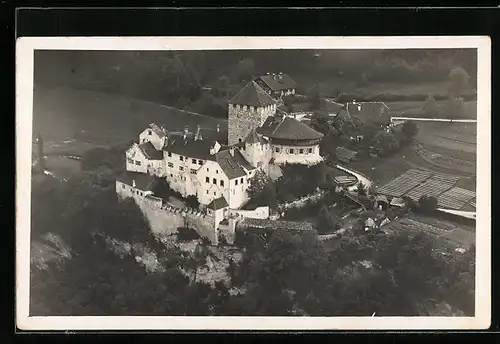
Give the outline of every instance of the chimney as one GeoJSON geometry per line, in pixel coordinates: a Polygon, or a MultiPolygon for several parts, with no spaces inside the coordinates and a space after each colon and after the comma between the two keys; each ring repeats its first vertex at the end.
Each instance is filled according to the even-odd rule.
{"type": "Polygon", "coordinates": [[[267,74],[266,72],[266,75],[270,75],[269,71],[267,74]]]}
{"type": "Polygon", "coordinates": [[[183,139],[186,139],[187,137],[188,131],[188,127],[186,126],[185,125],[183,135],[183,139]]]}
{"type": "Polygon", "coordinates": [[[276,80],[276,74],[274,72],[272,75],[274,80],[275,78],[276,80]]]}
{"type": "Polygon", "coordinates": [[[216,129],[217,132],[220,132],[220,126],[221,125],[217,124],[216,129]]]}
{"type": "Polygon", "coordinates": [[[279,74],[279,79],[282,79],[283,74],[281,71],[279,74]]]}
{"type": "Polygon", "coordinates": [[[201,129],[199,125],[197,127],[196,135],[195,133],[194,140],[197,141],[195,140],[200,140],[202,139],[201,134],[201,129]]]}
{"type": "Polygon", "coordinates": [[[135,180],[133,180],[132,183],[132,187],[135,188],[136,186],[135,180]]]}
{"type": "Polygon", "coordinates": [[[231,146],[229,150],[230,154],[234,157],[234,154],[235,150],[234,146],[231,146]]]}

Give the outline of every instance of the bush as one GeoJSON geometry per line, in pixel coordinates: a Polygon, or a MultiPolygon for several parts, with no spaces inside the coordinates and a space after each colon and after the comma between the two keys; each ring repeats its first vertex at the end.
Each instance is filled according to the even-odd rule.
{"type": "Polygon", "coordinates": [[[196,240],[200,239],[200,235],[194,229],[187,227],[179,227],[177,230],[177,240],[183,242],[189,241],[196,240]]]}
{"type": "Polygon", "coordinates": [[[434,213],[437,208],[438,202],[437,198],[430,196],[424,195],[423,194],[418,201],[418,210],[421,212],[425,214],[430,214],[434,213]]]}
{"type": "Polygon", "coordinates": [[[200,204],[196,196],[192,195],[188,195],[186,199],[186,205],[191,208],[198,209],[199,209],[200,204]]]}

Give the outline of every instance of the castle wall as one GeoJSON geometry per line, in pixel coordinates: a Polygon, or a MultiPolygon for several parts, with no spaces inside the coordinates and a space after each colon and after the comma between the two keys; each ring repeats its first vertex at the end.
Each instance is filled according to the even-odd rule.
{"type": "Polygon", "coordinates": [[[263,124],[267,117],[276,113],[276,104],[263,107],[258,107],[242,105],[229,104],[228,109],[228,145],[238,144],[239,140],[243,141],[252,129],[259,127],[263,124]]]}
{"type": "Polygon", "coordinates": [[[241,217],[265,219],[269,218],[269,207],[267,206],[263,206],[257,208],[253,210],[232,210],[231,209],[230,214],[234,214],[241,217]]]}
{"type": "Polygon", "coordinates": [[[320,153],[319,145],[305,146],[281,145],[276,144],[272,144],[271,148],[272,156],[276,164],[292,163],[296,163],[313,164],[321,162],[322,160],[320,153]]]}

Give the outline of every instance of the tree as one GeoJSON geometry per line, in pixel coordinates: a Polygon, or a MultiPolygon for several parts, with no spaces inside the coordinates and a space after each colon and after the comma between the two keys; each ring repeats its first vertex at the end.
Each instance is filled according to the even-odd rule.
{"type": "Polygon", "coordinates": [[[451,69],[448,77],[450,85],[449,86],[449,95],[454,98],[463,95],[466,91],[470,90],[470,86],[469,81],[470,78],[467,72],[460,66],[456,66],[451,69]]]}
{"type": "Polygon", "coordinates": [[[438,203],[438,201],[436,197],[424,195],[419,198],[418,203],[418,207],[419,211],[420,211],[427,214],[431,214],[436,210],[438,203]]]}
{"type": "Polygon", "coordinates": [[[260,170],[257,170],[253,177],[251,177],[249,181],[249,185],[247,189],[247,193],[250,199],[257,198],[260,196],[266,186],[269,182],[269,179],[267,175],[263,171],[259,169],[260,170]]]}
{"type": "Polygon", "coordinates": [[[319,88],[317,84],[316,84],[311,91],[310,97],[311,108],[315,110],[316,110],[320,109],[322,104],[322,100],[319,88]]]}
{"type": "Polygon", "coordinates": [[[338,229],[339,225],[338,221],[324,205],[323,205],[319,213],[317,221],[318,225],[318,231],[320,234],[324,234],[329,233],[338,229]]]}
{"type": "Polygon", "coordinates": [[[414,121],[407,121],[403,123],[402,131],[408,139],[411,139],[415,137],[415,136],[418,132],[418,128],[414,121]]]}
{"type": "Polygon", "coordinates": [[[236,66],[236,74],[237,80],[238,82],[243,81],[248,81],[252,79],[254,74],[255,70],[254,62],[252,58],[244,58],[240,60],[239,60],[236,66]]]}
{"type": "Polygon", "coordinates": [[[462,117],[464,113],[464,102],[463,98],[459,98],[451,97],[447,100],[447,106],[446,108],[448,117],[453,118],[462,117]]]}
{"type": "Polygon", "coordinates": [[[361,182],[359,182],[357,186],[356,191],[359,197],[360,196],[366,196],[367,194],[367,189],[365,185],[361,182]]]}
{"type": "Polygon", "coordinates": [[[427,117],[432,118],[437,117],[439,113],[438,106],[436,99],[431,95],[429,95],[426,100],[424,104],[422,109],[424,113],[427,117]]]}
{"type": "Polygon", "coordinates": [[[190,195],[186,197],[186,205],[191,208],[198,209],[200,205],[200,204],[197,197],[193,195],[190,195]]]}
{"type": "Polygon", "coordinates": [[[373,139],[373,144],[375,148],[379,149],[381,155],[389,155],[395,152],[399,147],[399,143],[393,133],[388,132],[384,131],[380,131],[373,139]]]}

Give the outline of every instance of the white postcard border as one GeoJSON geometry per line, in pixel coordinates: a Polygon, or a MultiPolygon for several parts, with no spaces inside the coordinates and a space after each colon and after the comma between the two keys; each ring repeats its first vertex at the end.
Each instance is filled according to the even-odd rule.
{"type": "Polygon", "coordinates": [[[18,38],[16,48],[16,319],[18,328],[25,330],[194,330],[381,330],[485,329],[490,326],[491,318],[491,100],[491,42],[488,36],[411,36],[369,37],[303,37],[26,37],[18,38]],[[127,316],[119,317],[29,317],[30,235],[31,149],[33,105],[34,50],[233,50],[268,49],[420,49],[478,48],[477,119],[477,182],[476,263],[476,317],[194,317],[186,316],[140,317],[127,316]]]}

